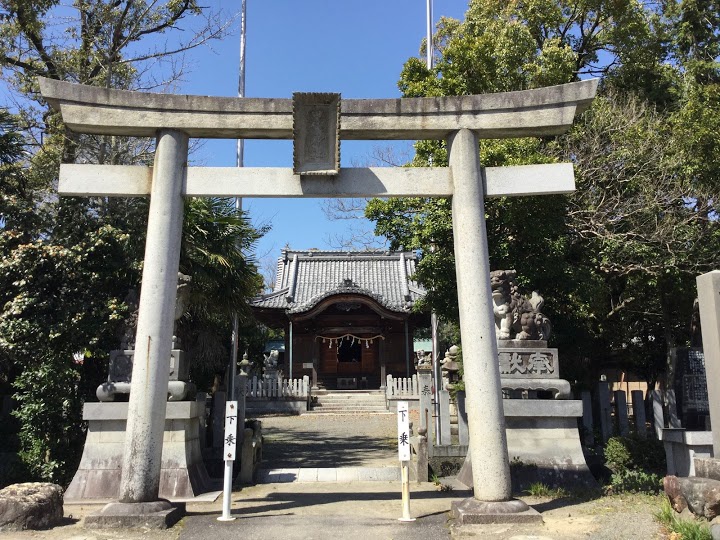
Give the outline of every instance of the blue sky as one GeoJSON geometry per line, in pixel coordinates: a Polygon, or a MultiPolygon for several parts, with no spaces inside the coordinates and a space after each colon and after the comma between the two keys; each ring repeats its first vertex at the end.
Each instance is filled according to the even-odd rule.
{"type": "MultiPolygon", "coordinates": [[[[426,30],[426,1],[419,0],[247,0],[246,93],[248,97],[291,97],[293,92],[340,92],[344,98],[383,98],[398,97],[397,81],[404,62],[411,56],[417,56],[426,30]]],[[[255,223],[271,222],[273,229],[258,245],[258,256],[274,260],[286,243],[297,249],[315,247],[329,250],[328,237],[347,228],[347,223],[327,220],[316,199],[247,199],[242,203],[255,223]]],[[[178,91],[189,94],[237,96],[239,54],[239,31],[225,39],[188,55],[190,70],[178,91]]],[[[292,145],[290,141],[247,141],[245,145],[245,166],[288,167],[292,166],[292,145]]],[[[209,141],[192,158],[199,164],[210,166],[233,166],[235,162],[235,140],[209,141]]],[[[361,166],[368,163],[373,147],[386,145],[376,141],[341,141],[342,166],[361,166]]],[[[462,18],[467,7],[467,0],[434,0],[434,22],[441,16],[462,18]]],[[[239,9],[239,0],[212,0],[206,4],[233,14],[239,9]]],[[[399,152],[411,150],[411,143],[400,142],[399,152]]]]}

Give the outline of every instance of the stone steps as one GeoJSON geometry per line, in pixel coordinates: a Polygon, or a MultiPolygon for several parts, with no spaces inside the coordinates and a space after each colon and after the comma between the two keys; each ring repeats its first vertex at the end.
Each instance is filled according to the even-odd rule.
{"type": "Polygon", "coordinates": [[[259,470],[257,476],[257,484],[278,483],[307,482],[334,483],[380,481],[400,481],[400,466],[390,466],[386,467],[353,467],[331,468],[295,468],[259,470]]]}
{"type": "Polygon", "coordinates": [[[387,413],[385,397],[381,392],[368,393],[370,392],[343,392],[341,393],[330,393],[317,396],[317,401],[313,406],[312,412],[319,413],[332,413],[336,414],[343,413],[387,413]]]}

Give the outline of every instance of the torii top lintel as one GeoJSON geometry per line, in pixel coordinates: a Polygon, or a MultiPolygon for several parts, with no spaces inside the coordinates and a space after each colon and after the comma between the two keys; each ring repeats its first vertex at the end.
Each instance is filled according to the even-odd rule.
{"type": "MultiPolygon", "coordinates": [[[[596,93],[598,78],[538,89],[491,94],[448,97],[381,99],[346,99],[341,102],[340,139],[383,140],[446,139],[453,131],[469,128],[482,138],[502,138],[555,135],[566,131],[571,125],[575,116],[588,107],[596,93]]],[[[149,93],[95,87],[40,78],[41,93],[51,106],[61,111],[65,124],[75,132],[106,135],[155,136],[159,129],[177,129],[194,138],[293,139],[293,105],[291,99],[214,97],[149,93]]]]}

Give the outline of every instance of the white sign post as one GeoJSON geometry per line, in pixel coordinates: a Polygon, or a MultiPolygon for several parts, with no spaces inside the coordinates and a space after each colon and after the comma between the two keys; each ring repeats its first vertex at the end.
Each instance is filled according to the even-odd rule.
{"type": "Polygon", "coordinates": [[[235,459],[237,443],[237,425],[238,401],[227,401],[226,406],[223,455],[225,466],[224,475],[223,510],[222,516],[216,519],[222,521],[231,521],[236,519],[231,516],[232,478],[233,463],[235,459]]]}
{"type": "Polygon", "coordinates": [[[398,449],[401,468],[402,496],[402,516],[399,520],[405,522],[411,522],[416,520],[410,516],[410,500],[409,477],[409,462],[411,458],[408,402],[404,401],[397,402],[398,438],[398,449]]]}

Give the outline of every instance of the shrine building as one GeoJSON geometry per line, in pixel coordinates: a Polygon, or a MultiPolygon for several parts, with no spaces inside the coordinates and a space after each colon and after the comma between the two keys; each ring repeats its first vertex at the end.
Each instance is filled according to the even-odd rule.
{"type": "Polygon", "coordinates": [[[316,387],[328,389],[377,389],[383,387],[386,376],[405,377],[414,373],[413,335],[415,327],[429,327],[430,315],[412,310],[415,304],[426,292],[413,278],[417,261],[416,253],[403,251],[322,251],[314,249],[303,251],[284,249],[278,261],[276,280],[273,291],[255,299],[251,305],[258,320],[267,326],[285,331],[285,352],[280,358],[279,366],[287,377],[298,378],[308,374],[316,387]]]}

